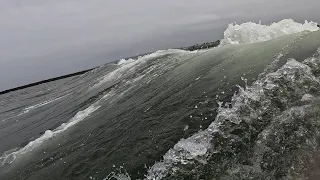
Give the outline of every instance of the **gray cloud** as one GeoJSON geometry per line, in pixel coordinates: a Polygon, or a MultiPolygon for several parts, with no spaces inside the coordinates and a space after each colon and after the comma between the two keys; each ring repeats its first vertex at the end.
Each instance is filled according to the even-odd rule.
{"type": "Polygon", "coordinates": [[[52,1],[34,0],[23,1],[13,0],[1,0],[0,5],[0,90],[2,90],[51,77],[69,73],[79,70],[96,66],[110,61],[144,52],[219,39],[228,23],[248,21],[249,20],[269,22],[291,17],[300,21],[307,19],[318,21],[319,14],[317,8],[319,4],[318,0],[299,1],[295,0],[242,0],[219,0],[215,1],[209,0],[176,0],[172,1],[166,0],[137,0],[133,1],[125,0],[97,0],[93,1],[85,0],[56,0],[52,1]]]}

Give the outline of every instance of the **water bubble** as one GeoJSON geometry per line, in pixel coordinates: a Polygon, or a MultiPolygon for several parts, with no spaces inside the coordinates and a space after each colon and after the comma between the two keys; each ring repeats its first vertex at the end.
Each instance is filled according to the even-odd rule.
{"type": "Polygon", "coordinates": [[[189,129],[189,125],[187,125],[184,127],[184,131],[188,130],[189,129]]]}

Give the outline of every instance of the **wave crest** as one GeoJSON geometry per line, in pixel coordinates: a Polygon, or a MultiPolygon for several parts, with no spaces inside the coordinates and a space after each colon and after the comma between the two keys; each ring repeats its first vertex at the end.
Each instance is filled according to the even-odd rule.
{"type": "Polygon", "coordinates": [[[262,25],[261,22],[257,24],[253,22],[249,22],[238,25],[239,24],[229,24],[228,28],[224,31],[224,38],[221,42],[221,45],[236,44],[252,43],[265,41],[269,40],[285,35],[297,33],[308,30],[309,31],[316,31],[320,29],[317,27],[317,23],[311,21],[309,22],[307,21],[303,24],[296,22],[291,19],[285,19],[270,25],[262,25]]]}

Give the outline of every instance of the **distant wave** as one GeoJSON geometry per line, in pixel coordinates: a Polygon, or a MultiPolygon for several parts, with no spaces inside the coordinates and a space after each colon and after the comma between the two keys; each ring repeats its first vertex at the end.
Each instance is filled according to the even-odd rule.
{"type": "Polygon", "coordinates": [[[150,60],[158,58],[162,56],[169,55],[173,55],[173,54],[177,55],[194,54],[204,52],[206,51],[204,50],[189,51],[177,49],[169,49],[167,50],[159,50],[153,53],[146,55],[138,57],[138,59],[130,59],[132,58],[126,59],[122,59],[116,64],[120,66],[115,70],[98,79],[98,82],[91,88],[95,88],[100,86],[108,82],[116,80],[124,76],[130,72],[134,71],[136,66],[142,63],[144,63],[150,60]]]}

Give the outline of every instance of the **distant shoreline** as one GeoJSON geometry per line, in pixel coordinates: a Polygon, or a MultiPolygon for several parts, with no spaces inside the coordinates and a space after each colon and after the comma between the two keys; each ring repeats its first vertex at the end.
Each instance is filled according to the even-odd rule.
{"type": "MultiPolygon", "coordinates": [[[[0,95],[19,90],[31,87],[50,82],[54,81],[71,77],[83,74],[97,68],[96,66],[95,68],[93,68],[77,72],[61,76],[44,80],[29,84],[6,90],[0,92],[0,95]]],[[[216,41],[203,43],[185,47],[177,48],[175,49],[180,49],[188,51],[192,51],[196,50],[207,49],[211,48],[216,47],[220,44],[220,40],[216,41]]],[[[152,53],[146,53],[136,56],[135,56],[129,58],[135,59],[141,56],[143,56],[152,53]]],[[[117,60],[113,62],[117,62],[119,60],[117,60]]]]}

